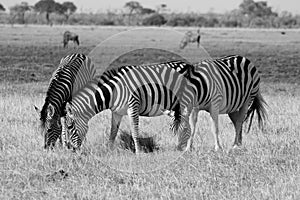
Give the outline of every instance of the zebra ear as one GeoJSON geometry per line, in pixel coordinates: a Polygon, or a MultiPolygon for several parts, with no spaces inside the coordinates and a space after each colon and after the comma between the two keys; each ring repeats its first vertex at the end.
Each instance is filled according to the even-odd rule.
{"type": "Polygon", "coordinates": [[[47,108],[47,113],[48,117],[53,117],[55,110],[53,105],[51,104],[49,104],[47,108]]]}
{"type": "Polygon", "coordinates": [[[37,113],[40,119],[41,113],[41,111],[37,106],[33,105],[35,110],[37,113]]]}

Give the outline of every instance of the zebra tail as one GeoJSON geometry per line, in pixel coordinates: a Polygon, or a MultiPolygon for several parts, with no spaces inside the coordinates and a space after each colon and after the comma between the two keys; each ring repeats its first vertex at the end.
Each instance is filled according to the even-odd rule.
{"type": "Polygon", "coordinates": [[[251,105],[248,110],[245,120],[246,122],[250,116],[250,121],[249,125],[247,133],[248,132],[249,132],[251,127],[253,118],[255,111],[256,111],[258,118],[258,124],[260,129],[262,130],[265,123],[265,121],[267,117],[266,107],[267,105],[266,101],[264,100],[260,92],[258,92],[258,93],[255,97],[251,105]]]}
{"type": "Polygon", "coordinates": [[[174,135],[177,135],[177,133],[183,131],[184,127],[184,123],[183,125],[180,109],[180,104],[177,104],[175,108],[174,109],[174,115],[172,117],[172,122],[170,126],[170,128],[174,135]]]}
{"type": "Polygon", "coordinates": [[[179,133],[182,128],[183,130],[182,122],[181,124],[181,119],[180,119],[173,117],[172,122],[170,126],[170,128],[174,135],[177,135],[178,131],[179,133]]]}

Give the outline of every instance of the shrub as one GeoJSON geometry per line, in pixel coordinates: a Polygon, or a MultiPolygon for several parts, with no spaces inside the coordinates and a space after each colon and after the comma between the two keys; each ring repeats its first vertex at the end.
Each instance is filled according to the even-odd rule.
{"type": "Polygon", "coordinates": [[[167,23],[167,25],[172,26],[190,26],[190,23],[191,21],[188,17],[176,16],[174,18],[170,18],[167,23]]]}
{"type": "Polygon", "coordinates": [[[158,14],[154,14],[146,18],[142,21],[142,24],[146,26],[160,26],[166,23],[166,21],[164,17],[162,15],[158,14]]]}
{"type": "Polygon", "coordinates": [[[115,22],[112,20],[107,19],[103,19],[102,21],[101,19],[100,25],[109,25],[107,26],[111,25],[115,25],[115,22]]]}

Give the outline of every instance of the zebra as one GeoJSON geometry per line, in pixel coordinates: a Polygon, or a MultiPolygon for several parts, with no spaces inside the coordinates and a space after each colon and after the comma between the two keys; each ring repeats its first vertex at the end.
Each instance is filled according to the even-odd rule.
{"type": "Polygon", "coordinates": [[[192,43],[197,42],[197,46],[199,49],[201,35],[200,34],[200,29],[198,29],[197,32],[196,36],[193,32],[190,31],[186,32],[180,43],[179,47],[181,48],[179,49],[183,49],[189,44],[187,43],[192,43]]]}
{"type": "Polygon", "coordinates": [[[233,148],[235,148],[242,145],[242,126],[244,121],[250,119],[248,130],[250,130],[254,113],[256,112],[258,116],[258,123],[260,128],[262,129],[266,116],[266,111],[265,106],[267,105],[260,92],[260,77],[257,69],[247,58],[237,55],[234,55],[212,60],[206,60],[195,64],[190,73],[190,80],[191,86],[197,91],[194,101],[193,109],[190,115],[191,136],[187,144],[187,149],[191,149],[199,110],[204,110],[209,112],[212,120],[212,130],[215,140],[215,150],[222,149],[219,138],[218,114],[227,114],[235,127],[235,138],[233,148]]]}
{"type": "Polygon", "coordinates": [[[60,117],[64,116],[64,109],[66,102],[72,98],[72,94],[84,85],[88,81],[93,79],[96,75],[96,70],[90,58],[82,54],[71,54],[62,58],[60,62],[59,66],[53,74],[48,87],[44,104],[41,110],[38,107],[34,106],[39,116],[40,120],[40,124],[42,135],[44,135],[44,148],[46,149],[54,147],[57,140],[59,137],[60,144],[64,144],[63,139],[64,135],[61,135],[62,131],[61,121],[60,117]]]}
{"type": "MultiPolygon", "coordinates": [[[[178,141],[180,141],[178,147],[182,144],[186,144],[185,150],[191,150],[199,111],[202,110],[209,112],[212,120],[212,129],[215,139],[215,150],[222,149],[219,140],[218,114],[228,114],[234,125],[236,134],[233,148],[240,146],[242,143],[242,126],[244,121],[250,119],[248,130],[250,130],[254,113],[257,112],[259,127],[262,128],[266,115],[265,107],[266,103],[261,94],[259,86],[260,80],[257,68],[246,58],[241,56],[236,55],[234,56],[227,56],[213,60],[206,60],[189,67],[188,74],[188,80],[181,100],[186,107],[184,121],[188,117],[188,123],[186,123],[187,131],[180,134],[178,141]],[[192,111],[190,105],[192,103],[192,111]]],[[[86,110],[84,102],[80,102],[80,98],[97,89],[86,89],[82,91],[77,100],[73,101],[74,105],[67,104],[67,109],[66,122],[68,134],[70,136],[69,141],[80,146],[82,139],[87,130],[87,125],[80,130],[81,135],[76,131],[87,122],[78,121],[78,112],[86,110]]],[[[113,133],[114,128],[117,132],[121,116],[112,127],[111,133],[113,133]]],[[[95,114],[94,113],[87,116],[86,121],[95,114]]],[[[115,138],[115,134],[111,134],[111,139],[115,138]]],[[[121,79],[125,73],[118,75],[121,79]]]]}
{"type": "Polygon", "coordinates": [[[112,110],[111,131],[108,144],[112,149],[123,115],[129,116],[136,153],[140,153],[140,146],[137,140],[139,133],[139,116],[158,116],[164,114],[166,110],[172,110],[175,114],[175,118],[173,122],[172,130],[176,133],[183,129],[187,133],[180,137],[179,136],[177,149],[182,151],[185,146],[188,138],[190,129],[188,123],[188,117],[191,104],[186,103],[185,105],[179,102],[186,102],[181,99],[185,92],[186,88],[185,86],[186,80],[189,75],[189,69],[194,66],[182,61],[173,61],[164,63],[148,65],[132,66],[124,66],[119,68],[118,72],[105,74],[102,76],[100,81],[96,80],[92,81],[76,93],[72,100],[66,104],[66,114],[65,123],[68,146],[72,146],[75,150],[79,149],[85,137],[88,130],[88,121],[98,113],[106,109],[112,110]]]}
{"type": "Polygon", "coordinates": [[[69,31],[65,31],[63,35],[63,46],[64,48],[67,47],[69,41],[72,41],[79,46],[80,42],[79,41],[79,36],[75,33],[69,31]]]}

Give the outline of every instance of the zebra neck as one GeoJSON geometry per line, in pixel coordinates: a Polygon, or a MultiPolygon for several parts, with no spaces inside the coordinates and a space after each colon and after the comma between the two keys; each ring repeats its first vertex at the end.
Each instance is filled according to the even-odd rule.
{"type": "Polygon", "coordinates": [[[113,90],[114,88],[112,84],[110,83],[104,83],[98,82],[97,88],[94,93],[93,101],[92,105],[94,109],[94,112],[97,113],[104,111],[102,110],[110,109],[112,104],[113,104],[113,90]]]}
{"type": "Polygon", "coordinates": [[[72,103],[76,113],[77,113],[77,117],[80,117],[84,122],[88,122],[91,118],[101,111],[102,110],[99,111],[97,103],[98,101],[96,100],[97,96],[98,87],[97,82],[93,81],[89,83],[77,93],[73,96],[72,103]]]}

